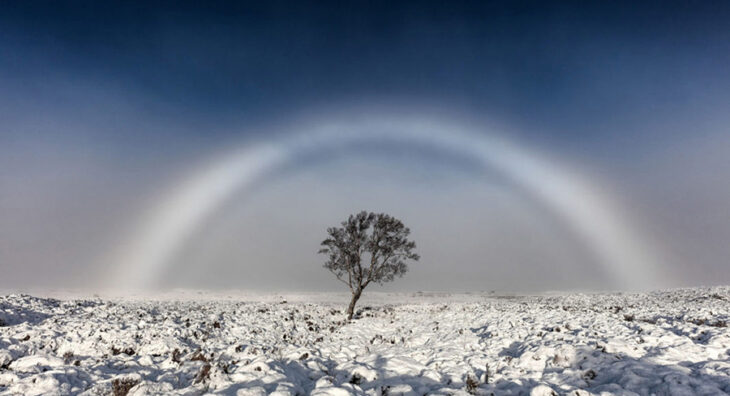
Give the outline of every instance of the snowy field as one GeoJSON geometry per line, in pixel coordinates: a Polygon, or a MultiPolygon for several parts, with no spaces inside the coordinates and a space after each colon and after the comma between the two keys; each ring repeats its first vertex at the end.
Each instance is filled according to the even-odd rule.
{"type": "Polygon", "coordinates": [[[39,395],[68,394],[98,395],[197,394],[246,395],[283,394],[344,395],[348,394],[391,395],[457,394],[498,395],[722,395],[730,392],[730,287],[676,290],[643,294],[578,294],[524,297],[471,294],[457,295],[367,293],[359,305],[359,318],[347,324],[343,319],[346,294],[244,295],[181,294],[151,298],[39,298],[22,295],[0,296],[0,395],[39,395]]]}

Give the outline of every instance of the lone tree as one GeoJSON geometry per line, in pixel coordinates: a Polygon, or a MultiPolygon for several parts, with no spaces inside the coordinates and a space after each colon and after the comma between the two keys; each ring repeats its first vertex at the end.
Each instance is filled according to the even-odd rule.
{"type": "Polygon", "coordinates": [[[365,288],[372,282],[380,284],[394,280],[396,276],[403,276],[407,271],[406,260],[418,261],[420,257],[414,251],[416,243],[407,239],[411,231],[401,221],[387,214],[363,211],[351,216],[338,227],[331,227],[327,229],[329,237],[320,244],[324,247],[318,253],[328,255],[325,267],[350,288],[352,298],[347,310],[347,320],[352,319],[355,306],[365,288]]]}

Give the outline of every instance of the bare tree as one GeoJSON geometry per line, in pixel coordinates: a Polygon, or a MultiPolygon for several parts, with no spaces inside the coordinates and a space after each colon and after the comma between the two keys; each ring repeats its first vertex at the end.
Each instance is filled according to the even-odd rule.
{"type": "Polygon", "coordinates": [[[318,252],[329,256],[324,266],[342,282],[348,286],[353,296],[347,310],[347,319],[352,319],[355,306],[365,288],[372,282],[380,284],[394,280],[396,276],[401,277],[407,272],[406,260],[419,260],[419,255],[413,252],[417,245],[408,239],[410,231],[401,221],[387,214],[363,211],[351,216],[345,221],[341,223],[342,227],[331,227],[327,229],[329,237],[320,244],[324,247],[318,252]]]}

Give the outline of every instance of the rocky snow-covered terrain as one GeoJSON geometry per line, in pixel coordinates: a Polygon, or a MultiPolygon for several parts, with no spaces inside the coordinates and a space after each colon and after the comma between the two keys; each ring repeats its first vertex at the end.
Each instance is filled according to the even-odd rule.
{"type": "Polygon", "coordinates": [[[461,394],[494,395],[714,395],[730,393],[730,288],[722,287],[635,294],[575,294],[558,296],[504,297],[486,295],[368,294],[360,304],[360,318],[345,323],[343,311],[347,295],[331,294],[181,298],[50,299],[19,295],[0,296],[0,395],[36,395],[73,394],[94,395],[201,394],[244,395],[284,394],[343,395],[351,394],[388,395],[461,394]]]}

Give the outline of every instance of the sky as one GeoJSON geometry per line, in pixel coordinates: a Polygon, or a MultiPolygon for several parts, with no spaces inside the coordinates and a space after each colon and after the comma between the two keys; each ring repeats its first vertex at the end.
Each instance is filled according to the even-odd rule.
{"type": "Polygon", "coordinates": [[[381,290],[518,291],[628,289],[632,265],[642,288],[730,284],[730,222],[730,5],[726,2],[351,2],[209,2],[205,4],[152,2],[57,2],[23,1],[0,4],[0,289],[114,287],[119,277],[152,278],[153,287],[173,287],[272,290],[339,290],[342,285],[323,269],[324,258],[315,254],[327,228],[362,209],[393,214],[410,227],[422,258],[406,276],[381,290]],[[507,141],[506,154],[473,147],[507,141]],[[215,172],[236,166],[233,157],[248,162],[237,174],[215,172]],[[428,134],[411,135],[425,124],[433,126],[428,134]],[[335,132],[319,133],[322,125],[335,125],[335,132]],[[538,170],[525,174],[534,158],[538,170]],[[626,256],[637,262],[615,262],[626,256]]]}

